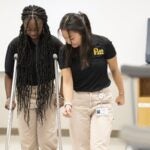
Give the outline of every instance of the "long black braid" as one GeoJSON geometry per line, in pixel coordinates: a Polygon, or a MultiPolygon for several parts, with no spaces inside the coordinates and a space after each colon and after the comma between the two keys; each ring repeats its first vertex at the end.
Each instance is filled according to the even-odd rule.
{"type": "Polygon", "coordinates": [[[54,48],[51,41],[51,36],[49,28],[47,24],[47,17],[46,13],[44,9],[38,6],[33,5],[33,6],[29,5],[31,6],[28,6],[23,9],[22,18],[23,23],[21,26],[19,37],[18,47],[17,52],[18,50],[18,57],[17,78],[17,83],[18,105],[18,111],[22,111],[22,109],[25,113],[25,120],[26,120],[28,124],[29,122],[30,117],[29,112],[31,95],[33,86],[29,83],[32,83],[33,79],[32,73],[33,65],[33,50],[31,44],[31,40],[25,32],[26,30],[24,26],[24,21],[28,24],[32,17],[33,18],[34,18],[38,29],[38,19],[42,20],[43,24],[43,29],[41,34],[39,38],[38,46],[36,46],[36,63],[37,85],[36,99],[37,109],[37,115],[40,120],[43,121],[43,117],[45,116],[45,111],[48,106],[49,106],[51,98],[53,91],[54,68],[52,56],[54,48]]]}

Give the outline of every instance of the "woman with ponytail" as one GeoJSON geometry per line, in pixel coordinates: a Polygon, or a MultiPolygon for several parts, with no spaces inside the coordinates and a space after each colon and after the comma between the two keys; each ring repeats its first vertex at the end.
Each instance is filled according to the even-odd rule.
{"type": "Polygon", "coordinates": [[[70,133],[72,141],[73,150],[109,150],[109,144],[112,127],[113,113],[113,105],[112,92],[110,88],[111,81],[110,81],[107,69],[109,67],[118,90],[118,95],[115,102],[119,105],[123,105],[125,100],[124,97],[124,89],[121,74],[118,68],[117,62],[116,51],[111,41],[107,38],[103,36],[92,34],[90,22],[86,14],[82,13],[67,13],[62,19],[60,23],[59,30],[66,42],[66,43],[60,51],[59,56],[60,60],[59,60],[63,82],[64,109],[63,113],[65,117],[70,117],[70,133]]]}

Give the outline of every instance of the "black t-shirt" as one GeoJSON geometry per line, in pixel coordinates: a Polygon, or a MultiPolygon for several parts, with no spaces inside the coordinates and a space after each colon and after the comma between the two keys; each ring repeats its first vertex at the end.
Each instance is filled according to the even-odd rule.
{"type": "Polygon", "coordinates": [[[106,38],[102,36],[94,35],[92,35],[92,48],[90,52],[89,59],[88,57],[89,62],[89,66],[84,69],[81,69],[79,53],[79,48],[74,48],[72,49],[78,53],[78,54],[67,64],[65,60],[65,46],[60,50],[59,54],[59,58],[60,68],[62,69],[70,67],[72,72],[74,89],[76,91],[90,92],[100,90],[110,85],[110,80],[108,76],[107,67],[107,59],[114,58],[112,57],[116,56],[116,52],[114,47],[111,42],[111,41],[106,38]]]}
{"type": "MultiPolygon", "coordinates": [[[[17,45],[19,41],[19,37],[17,37],[13,39],[8,46],[6,54],[5,63],[5,72],[11,79],[13,75],[14,63],[14,54],[17,53],[17,45]]],[[[33,81],[31,81],[33,82],[29,84],[33,85],[37,85],[37,78],[36,63],[36,51],[37,45],[35,45],[30,39],[30,45],[32,50],[33,58],[32,56],[33,62],[33,66],[31,66],[32,68],[32,73],[31,71],[33,81]]],[[[53,53],[56,53],[58,55],[60,47],[62,47],[62,44],[55,36],[51,35],[51,41],[54,46],[53,53]]]]}

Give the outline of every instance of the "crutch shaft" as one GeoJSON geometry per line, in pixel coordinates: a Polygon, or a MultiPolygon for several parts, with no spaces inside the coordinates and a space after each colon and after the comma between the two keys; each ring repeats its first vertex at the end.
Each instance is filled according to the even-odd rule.
{"type": "Polygon", "coordinates": [[[9,107],[8,117],[7,128],[7,133],[6,137],[5,150],[9,150],[10,141],[11,131],[12,126],[13,116],[12,103],[15,97],[15,93],[16,83],[16,78],[17,74],[16,71],[17,73],[16,69],[17,65],[17,61],[18,55],[16,54],[14,54],[14,66],[13,77],[12,84],[11,93],[9,107]]]}
{"type": "Polygon", "coordinates": [[[61,122],[60,113],[60,108],[59,103],[60,105],[59,100],[59,85],[58,78],[59,80],[58,75],[58,67],[57,56],[55,53],[53,56],[54,60],[55,74],[55,82],[56,92],[56,96],[57,110],[57,120],[58,132],[58,136],[59,150],[63,150],[62,143],[61,126],[61,122]]]}

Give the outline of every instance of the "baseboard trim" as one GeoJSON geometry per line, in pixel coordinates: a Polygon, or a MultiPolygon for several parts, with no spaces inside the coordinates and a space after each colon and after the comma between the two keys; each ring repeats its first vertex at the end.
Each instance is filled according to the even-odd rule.
{"type": "MultiPolygon", "coordinates": [[[[111,137],[115,137],[113,138],[118,137],[119,137],[119,130],[113,130],[111,134],[111,137]]],[[[62,136],[67,137],[69,136],[69,130],[67,129],[62,129],[62,136]]],[[[19,133],[17,128],[12,128],[11,133],[11,135],[18,135],[19,133]]],[[[6,128],[0,128],[0,135],[5,135],[6,133],[6,128]]]]}
{"type": "MultiPolygon", "coordinates": [[[[11,130],[11,134],[14,135],[18,135],[19,133],[17,128],[12,128],[11,130]]],[[[0,135],[5,135],[7,130],[6,128],[0,128],[0,135]]]]}

